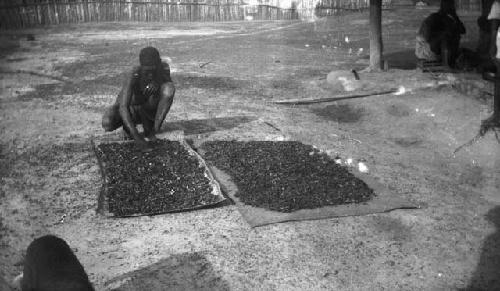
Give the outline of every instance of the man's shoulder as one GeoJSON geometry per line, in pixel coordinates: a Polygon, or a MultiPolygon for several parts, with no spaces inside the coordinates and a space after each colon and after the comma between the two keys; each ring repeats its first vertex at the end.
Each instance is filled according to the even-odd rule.
{"type": "Polygon", "coordinates": [[[426,26],[430,29],[435,29],[442,26],[446,20],[446,16],[438,12],[435,12],[426,17],[423,23],[426,26]]]}
{"type": "Polygon", "coordinates": [[[130,77],[132,78],[136,78],[140,76],[140,66],[134,66],[130,72],[130,77]]]}
{"type": "Polygon", "coordinates": [[[434,20],[434,21],[442,19],[445,16],[441,13],[439,12],[435,12],[433,13],[432,13],[428,16],[427,16],[426,20],[434,20]]]}
{"type": "Polygon", "coordinates": [[[170,70],[170,67],[168,63],[164,61],[162,61],[161,65],[163,69],[167,69],[170,70]]]}

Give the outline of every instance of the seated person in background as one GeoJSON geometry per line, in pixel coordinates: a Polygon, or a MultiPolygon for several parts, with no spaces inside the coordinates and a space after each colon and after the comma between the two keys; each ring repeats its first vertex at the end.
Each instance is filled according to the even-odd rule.
{"type": "Polygon", "coordinates": [[[492,61],[495,65],[497,69],[494,78],[494,93],[493,112],[492,116],[488,118],[482,122],[480,132],[483,136],[487,131],[492,130],[496,130],[500,129],[500,48],[500,33],[499,29],[500,25],[500,0],[495,0],[491,8],[490,12],[488,16],[488,20],[490,25],[490,39],[489,43],[490,45],[489,54],[492,61]]]}
{"type": "Polygon", "coordinates": [[[123,126],[124,136],[129,139],[133,138],[142,151],[151,151],[151,146],[146,142],[145,137],[149,140],[156,140],[155,134],[159,131],[164,120],[172,104],[175,92],[175,88],[170,77],[170,70],[169,65],[161,60],[160,55],[157,49],[153,47],[146,47],[141,50],[139,56],[140,66],[133,68],[126,80],[114,104],[109,108],[105,112],[102,119],[102,125],[105,131],[113,131],[123,126]],[[143,134],[140,135],[135,125],[142,124],[144,130],[143,134]]]}
{"type": "Polygon", "coordinates": [[[456,13],[454,0],[442,0],[439,11],[431,14],[424,20],[418,32],[416,40],[416,54],[417,58],[429,61],[442,61],[444,65],[451,67],[455,67],[455,62],[459,55],[459,48],[461,35],[465,34],[466,30],[464,24],[460,20],[456,13]]]}

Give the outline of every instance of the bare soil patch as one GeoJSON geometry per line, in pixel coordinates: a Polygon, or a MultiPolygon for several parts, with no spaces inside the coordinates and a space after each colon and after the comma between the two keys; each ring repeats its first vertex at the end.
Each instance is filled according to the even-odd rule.
{"type": "MultiPolygon", "coordinates": [[[[483,288],[498,275],[498,251],[493,242],[498,236],[498,223],[490,219],[498,210],[500,148],[491,133],[456,156],[451,155],[454,149],[471,138],[479,128],[480,121],[491,114],[492,95],[474,93],[476,89],[491,92],[491,85],[466,74],[455,74],[457,84],[467,78],[474,88],[452,87],[450,75],[434,75],[393,67],[384,73],[360,73],[363,90],[379,90],[401,85],[407,88],[406,94],[354,99],[338,104],[321,104],[330,118],[322,118],[308,107],[275,105],[273,100],[330,96],[344,90],[327,86],[325,78],[329,71],[359,69],[367,66],[369,39],[366,23],[368,12],[304,22],[173,23],[169,24],[103,23],[62,26],[0,33],[0,179],[0,276],[9,281],[21,271],[14,264],[34,237],[53,232],[66,240],[86,269],[97,290],[108,290],[119,287],[106,283],[141,269],[150,275],[137,274],[137,281],[198,290],[208,286],[225,290],[453,290],[470,286],[483,288]],[[97,198],[102,180],[89,143],[92,137],[119,138],[119,133],[105,134],[101,127],[101,111],[114,102],[126,73],[138,62],[138,50],[149,45],[158,47],[163,58],[169,62],[177,89],[175,100],[162,131],[181,129],[193,140],[294,140],[314,146],[330,155],[366,163],[370,176],[403,197],[426,207],[372,215],[278,224],[250,229],[234,206],[155,216],[125,219],[109,219],[96,214],[97,198]],[[33,34],[36,41],[27,41],[26,34],[33,34]],[[165,275],[173,278],[171,283],[165,283],[165,275]]],[[[390,65],[392,57],[405,57],[400,67],[411,67],[415,59],[407,60],[404,53],[413,49],[415,32],[429,10],[399,9],[384,12],[384,48],[390,65]]],[[[462,10],[459,14],[467,27],[464,43],[473,44],[477,38],[476,13],[462,10]]]]}

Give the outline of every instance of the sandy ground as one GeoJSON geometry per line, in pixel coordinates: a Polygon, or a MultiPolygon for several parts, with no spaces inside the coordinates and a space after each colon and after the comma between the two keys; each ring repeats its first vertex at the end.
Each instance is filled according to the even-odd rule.
{"type": "MultiPolygon", "coordinates": [[[[384,46],[391,70],[380,73],[360,73],[359,89],[376,90],[403,86],[413,90],[403,95],[388,95],[303,106],[275,105],[272,101],[282,99],[324,97],[343,92],[342,84],[327,83],[327,74],[335,70],[349,75],[348,70],[366,68],[368,48],[367,14],[357,14],[308,22],[252,22],[197,24],[126,24],[106,23],[4,32],[0,33],[0,151],[0,276],[9,281],[22,270],[14,265],[33,238],[48,233],[58,234],[71,245],[98,290],[110,290],[121,285],[121,290],[189,290],[454,290],[467,287],[473,279],[485,288],[500,276],[500,194],[500,147],[492,133],[453,157],[453,150],[476,135],[481,120],[491,114],[492,86],[472,74],[424,74],[416,70],[412,54],[414,34],[426,10],[384,11],[384,46]],[[101,181],[98,165],[90,147],[90,137],[104,135],[99,121],[106,105],[112,104],[128,70],[137,63],[139,49],[153,44],[169,62],[177,89],[176,98],[163,130],[184,130],[185,135],[195,139],[226,139],[255,140],[287,138],[314,145],[330,154],[366,162],[370,175],[393,191],[419,204],[423,208],[355,217],[277,224],[251,229],[241,217],[234,205],[182,213],[126,219],[103,218],[95,213],[101,181]],[[453,85],[437,86],[437,82],[455,80],[453,85]],[[28,33],[35,35],[35,41],[25,40],[28,33]],[[135,279],[127,280],[131,272],[135,279]]],[[[469,26],[464,43],[476,42],[475,14],[460,13],[469,26]]]]}

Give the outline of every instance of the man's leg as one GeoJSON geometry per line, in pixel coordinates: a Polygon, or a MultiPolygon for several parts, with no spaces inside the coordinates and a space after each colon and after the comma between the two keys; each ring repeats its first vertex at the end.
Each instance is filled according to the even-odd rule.
{"type": "Polygon", "coordinates": [[[151,120],[147,115],[143,115],[142,118],[142,123],[144,131],[144,135],[147,139],[152,140],[156,140],[155,133],[153,129],[154,125],[154,120],[151,120]]]}
{"type": "Polygon", "coordinates": [[[119,113],[119,108],[118,104],[114,104],[106,109],[102,117],[102,125],[103,129],[107,132],[113,131],[122,126],[123,124],[121,117],[119,113]]]}
{"type": "Polygon", "coordinates": [[[495,76],[494,93],[494,102],[493,107],[494,113],[492,114],[496,117],[497,121],[500,121],[500,59],[495,59],[494,62],[497,68],[495,76]]]}
{"type": "MultiPolygon", "coordinates": [[[[141,110],[142,112],[142,108],[139,106],[129,106],[129,110],[130,116],[132,120],[133,126],[137,126],[138,124],[142,124],[142,119],[143,121],[141,110]]],[[[130,132],[124,124],[123,127],[123,139],[126,140],[133,140],[133,138],[130,132]]]]}
{"type": "Polygon", "coordinates": [[[447,44],[444,40],[442,43],[441,41],[441,50],[440,48],[441,54],[441,58],[443,66],[449,67],[450,65],[450,53],[451,53],[447,44]]]}
{"type": "Polygon", "coordinates": [[[441,43],[441,51],[442,61],[443,65],[448,67],[451,68],[455,68],[457,57],[458,59],[459,52],[459,48],[460,38],[456,36],[443,36],[443,39],[441,43]]]}
{"type": "Polygon", "coordinates": [[[133,140],[133,138],[131,134],[128,129],[124,126],[123,125],[123,129],[122,134],[123,140],[133,140]]]}
{"type": "Polygon", "coordinates": [[[156,112],[155,116],[154,125],[153,129],[155,133],[159,132],[168,112],[171,107],[175,93],[175,88],[172,82],[169,82],[162,85],[160,93],[160,98],[156,112]]]}

